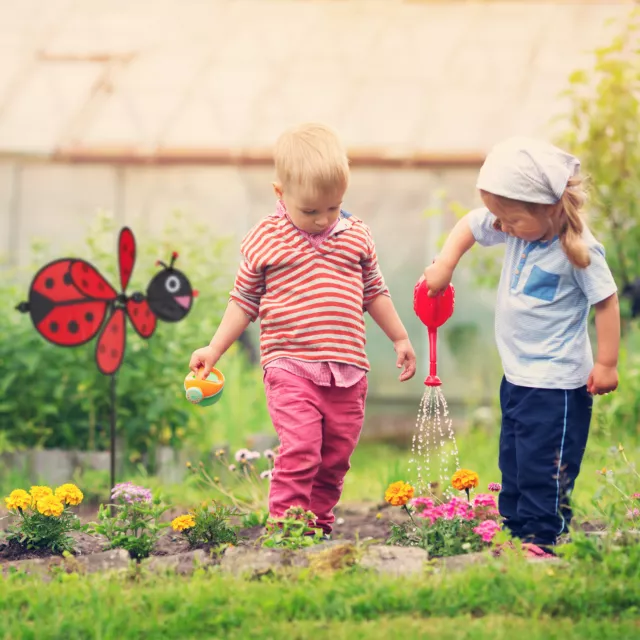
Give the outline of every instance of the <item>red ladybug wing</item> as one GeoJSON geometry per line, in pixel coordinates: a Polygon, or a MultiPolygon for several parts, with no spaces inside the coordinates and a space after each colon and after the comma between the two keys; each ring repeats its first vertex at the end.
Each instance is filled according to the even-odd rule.
{"type": "Polygon", "coordinates": [[[146,299],[138,302],[131,299],[127,301],[127,313],[132,324],[137,333],[143,338],[149,338],[154,332],[156,327],[157,321],[156,317],[151,310],[146,299]]]}
{"type": "Polygon", "coordinates": [[[119,262],[120,280],[123,292],[126,290],[134,267],[136,256],[136,245],[133,233],[128,227],[124,227],[121,231],[119,237],[119,262]]]}
{"type": "Polygon", "coordinates": [[[72,260],[69,271],[74,285],[81,293],[85,297],[101,300],[115,300],[117,297],[117,292],[97,270],[94,266],[83,260],[72,260]]]}
{"type": "MultiPolygon", "coordinates": [[[[34,307],[32,302],[32,318],[36,329],[44,338],[53,343],[60,346],[72,347],[81,345],[91,340],[98,332],[103,322],[108,305],[107,301],[84,300],[50,307],[42,318],[37,315],[40,305],[34,307]]],[[[45,300],[42,305],[47,305],[45,300]]]]}
{"type": "Polygon", "coordinates": [[[74,284],[70,272],[73,259],[63,258],[52,262],[46,265],[37,273],[32,282],[29,294],[29,309],[32,321],[37,331],[47,340],[59,346],[76,346],[86,343],[96,335],[104,319],[108,302],[88,299],[74,284]]]}
{"type": "Polygon", "coordinates": [[[84,299],[86,298],[75,286],[72,278],[69,272],[73,259],[67,258],[63,258],[49,263],[42,267],[34,277],[31,284],[31,294],[36,293],[42,296],[54,304],[62,302],[66,302],[84,299]]]}
{"type": "Polygon", "coordinates": [[[120,367],[124,357],[126,339],[125,330],[125,313],[123,309],[117,308],[110,317],[105,326],[98,340],[96,348],[96,361],[99,371],[105,375],[113,375],[120,367]]]}

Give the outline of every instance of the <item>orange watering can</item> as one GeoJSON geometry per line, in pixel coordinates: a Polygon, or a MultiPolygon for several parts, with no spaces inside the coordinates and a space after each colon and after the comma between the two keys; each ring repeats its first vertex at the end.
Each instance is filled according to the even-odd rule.
{"type": "Polygon", "coordinates": [[[453,314],[455,301],[455,293],[454,288],[450,283],[442,293],[434,297],[429,297],[427,284],[423,275],[414,288],[414,311],[418,317],[428,329],[430,356],[430,363],[429,374],[425,380],[424,384],[431,387],[440,386],[441,381],[437,374],[437,329],[445,323],[453,314]]]}

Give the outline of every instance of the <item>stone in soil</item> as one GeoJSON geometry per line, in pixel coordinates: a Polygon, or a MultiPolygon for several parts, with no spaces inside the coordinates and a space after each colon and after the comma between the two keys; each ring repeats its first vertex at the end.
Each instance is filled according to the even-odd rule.
{"type": "Polygon", "coordinates": [[[361,552],[362,557],[358,560],[360,552],[353,544],[339,541],[330,541],[301,550],[271,549],[248,547],[235,547],[227,549],[221,561],[221,571],[237,575],[245,575],[253,578],[279,571],[285,571],[295,568],[310,568],[319,572],[335,570],[356,564],[381,574],[400,576],[420,574],[423,570],[429,555],[423,550],[414,548],[394,547],[379,545],[371,545],[361,552]]]}
{"type": "Polygon", "coordinates": [[[2,568],[5,575],[13,571],[17,571],[32,575],[39,575],[48,580],[57,571],[62,571],[68,573],[79,573],[83,574],[99,572],[124,571],[129,568],[131,561],[128,553],[120,548],[108,551],[84,556],[73,556],[65,558],[59,556],[31,559],[5,563],[2,568]]]}
{"type": "Polygon", "coordinates": [[[173,555],[153,556],[142,561],[141,565],[153,572],[162,573],[170,572],[182,575],[191,575],[197,568],[209,566],[216,563],[209,553],[202,549],[198,549],[173,555]]]}

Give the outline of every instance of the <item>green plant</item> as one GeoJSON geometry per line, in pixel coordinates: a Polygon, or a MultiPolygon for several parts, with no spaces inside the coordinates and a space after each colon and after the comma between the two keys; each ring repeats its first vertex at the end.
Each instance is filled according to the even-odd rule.
{"type": "Polygon", "coordinates": [[[153,498],[149,490],[129,483],[122,483],[115,486],[112,492],[112,504],[99,506],[98,523],[92,523],[91,527],[94,532],[105,536],[109,543],[109,548],[122,548],[128,551],[132,558],[138,560],[149,556],[156,544],[163,530],[167,527],[168,523],[161,522],[161,516],[171,507],[163,505],[159,497],[153,498]]]}
{"type": "Polygon", "coordinates": [[[182,532],[187,539],[191,547],[203,546],[216,546],[226,544],[235,544],[237,540],[237,527],[230,525],[230,518],[239,515],[236,509],[214,502],[212,508],[206,502],[191,511],[187,515],[179,516],[172,521],[171,526],[176,531],[182,532]]]}
{"type": "Polygon", "coordinates": [[[270,548],[276,548],[299,549],[312,546],[323,541],[322,530],[316,527],[316,515],[309,511],[305,511],[302,507],[291,507],[284,514],[282,518],[269,518],[267,522],[267,533],[260,538],[263,547],[270,548]]]}
{"type": "Polygon", "coordinates": [[[637,142],[640,135],[640,49],[637,44],[640,33],[640,12],[635,9],[622,20],[618,31],[610,43],[594,51],[595,61],[591,68],[573,71],[569,79],[569,87],[564,93],[570,104],[568,113],[560,118],[567,128],[559,141],[581,159],[583,170],[589,175],[591,186],[590,211],[591,223],[596,235],[606,245],[608,262],[617,282],[625,289],[640,272],[640,205],[637,198],[640,187],[640,149],[637,142]]]}
{"type": "Polygon", "coordinates": [[[225,449],[218,449],[213,455],[213,468],[210,473],[201,461],[197,466],[187,463],[189,469],[195,482],[229,501],[238,509],[250,512],[259,511],[266,505],[273,465],[276,455],[275,451],[268,449],[262,453],[245,449],[239,449],[234,455],[234,462],[230,461],[225,449]]]}
{"type": "Polygon", "coordinates": [[[73,531],[84,530],[77,515],[71,511],[71,506],[76,506],[82,502],[83,494],[75,485],[65,484],[55,490],[45,486],[32,486],[29,492],[22,489],[14,489],[9,496],[5,498],[5,503],[12,520],[8,528],[6,539],[8,543],[15,543],[28,550],[35,549],[47,549],[57,554],[74,551],[74,539],[67,534],[73,531]]]}
{"type": "Polygon", "coordinates": [[[269,514],[268,510],[259,510],[255,511],[252,511],[243,515],[241,520],[244,528],[265,527],[267,523],[269,518],[269,514]]]}

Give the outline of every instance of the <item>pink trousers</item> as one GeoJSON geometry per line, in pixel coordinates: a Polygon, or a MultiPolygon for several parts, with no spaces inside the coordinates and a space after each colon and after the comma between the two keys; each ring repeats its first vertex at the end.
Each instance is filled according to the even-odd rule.
{"type": "Polygon", "coordinates": [[[357,444],[363,426],[367,385],[366,375],[351,388],[319,386],[308,380],[278,368],[269,368],[265,374],[265,386],[269,412],[280,441],[280,449],[275,461],[269,496],[270,517],[281,517],[290,506],[301,506],[317,515],[317,525],[327,534],[331,532],[334,520],[333,509],[340,499],[345,476],[350,467],[350,458],[357,444]]]}

